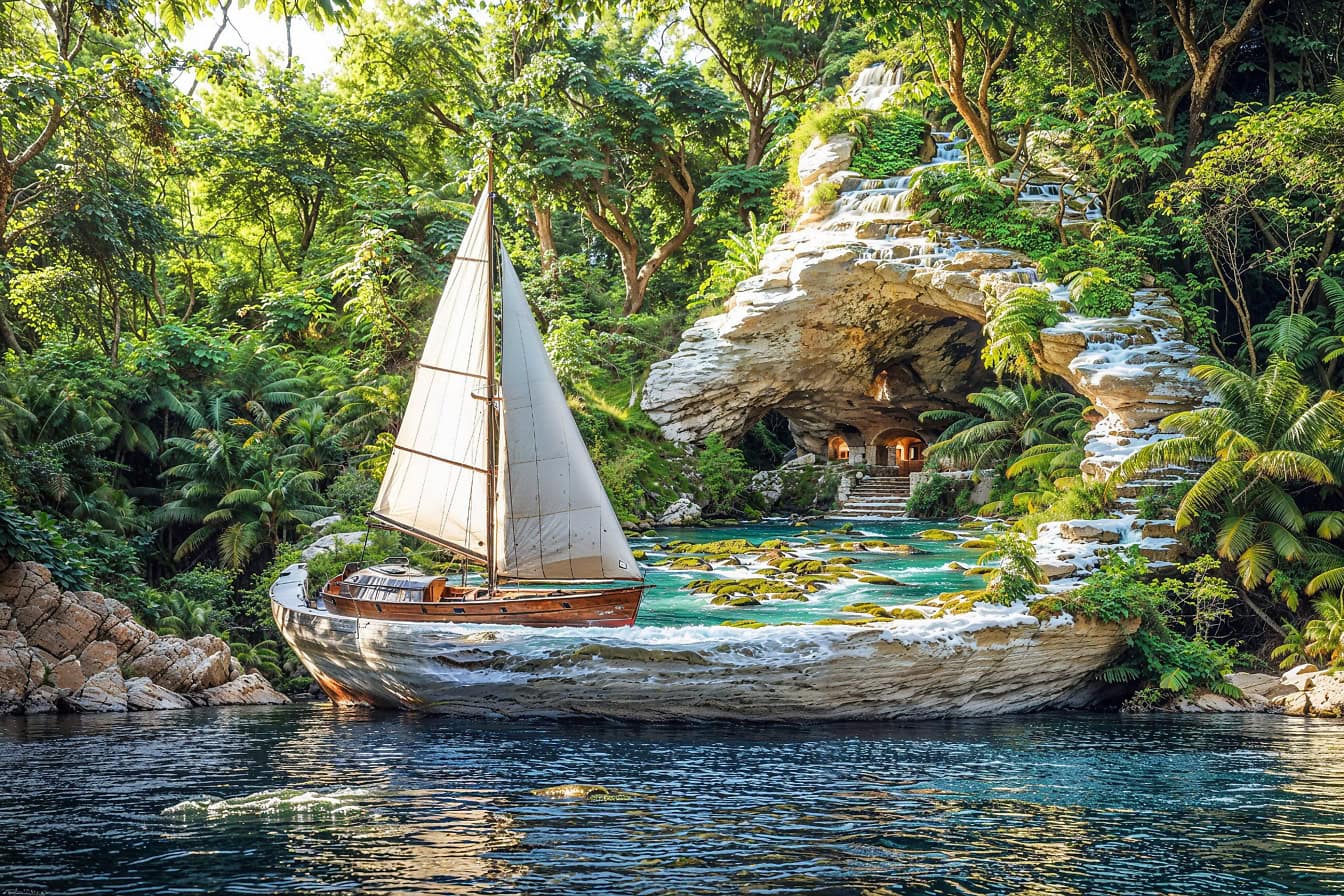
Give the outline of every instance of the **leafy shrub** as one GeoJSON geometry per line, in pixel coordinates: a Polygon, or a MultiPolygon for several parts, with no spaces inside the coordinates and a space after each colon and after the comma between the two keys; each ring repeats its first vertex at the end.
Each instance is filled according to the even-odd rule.
{"type": "Polygon", "coordinates": [[[1127,315],[1133,306],[1132,291],[1122,286],[1106,271],[1100,268],[1088,268],[1069,274],[1066,280],[1070,287],[1070,297],[1078,313],[1088,317],[1117,317],[1127,315]]]}
{"type": "Polygon", "coordinates": [[[816,209],[833,202],[838,199],[840,192],[839,186],[831,182],[824,182],[817,185],[809,197],[808,204],[808,209],[816,209]]]}
{"type": "Polygon", "coordinates": [[[1040,343],[1040,331],[1059,322],[1064,318],[1049,293],[1043,290],[1029,287],[1020,287],[1001,297],[987,296],[985,304],[987,319],[985,326],[986,343],[982,351],[983,362],[999,376],[1009,375],[1031,379],[1039,379],[1034,350],[1040,343]]]}
{"type": "Polygon", "coordinates": [[[986,586],[983,592],[966,595],[1005,605],[1027,600],[1038,592],[1047,579],[1037,563],[1034,545],[1019,533],[1010,531],[985,536],[967,541],[964,546],[982,550],[977,559],[977,567],[994,566],[984,574],[986,586]]]}
{"type": "Polygon", "coordinates": [[[944,166],[928,170],[920,180],[918,188],[924,198],[920,213],[927,218],[934,210],[941,212],[941,226],[973,234],[994,245],[1019,251],[1038,258],[1059,246],[1057,235],[1049,224],[1015,203],[1011,190],[984,171],[958,166],[944,166]]]}
{"type": "MultiPolygon", "coordinates": [[[[698,316],[716,312],[742,281],[758,274],[763,257],[779,232],[779,228],[767,220],[758,224],[755,214],[749,215],[749,228],[745,234],[730,234],[718,242],[724,253],[722,258],[711,262],[709,274],[686,305],[689,312],[698,316]]],[[[825,186],[834,188],[834,184],[821,184],[813,196],[813,202],[825,186]]]]}
{"type": "Polygon", "coordinates": [[[645,504],[646,489],[642,483],[642,478],[655,453],[645,445],[636,443],[625,448],[613,458],[608,459],[603,453],[595,457],[598,473],[618,518],[622,520],[632,520],[640,517],[646,509],[645,504]]]}
{"type": "Polygon", "coordinates": [[[721,434],[712,434],[706,439],[704,447],[696,457],[695,468],[699,478],[698,497],[703,508],[709,513],[727,514],[739,509],[743,497],[749,489],[752,472],[740,450],[728,446],[721,434]]]}
{"type": "Polygon", "coordinates": [[[38,519],[19,510],[8,495],[0,492],[0,555],[15,560],[29,560],[39,562],[49,569],[55,582],[62,588],[68,590],[84,590],[86,570],[68,560],[69,550],[65,540],[53,525],[41,523],[38,519]]]}
{"type": "Polygon", "coordinates": [[[957,509],[958,498],[969,491],[965,485],[949,477],[936,473],[922,477],[912,490],[907,503],[907,513],[911,516],[923,519],[945,519],[953,516],[957,509]]]}
{"type": "Polygon", "coordinates": [[[912,168],[920,162],[920,150],[930,126],[920,117],[907,112],[897,112],[887,115],[876,115],[871,120],[858,150],[851,159],[850,168],[868,178],[887,177],[912,168]]]}
{"type": "Polygon", "coordinates": [[[348,516],[355,516],[365,514],[371,509],[379,489],[379,483],[357,468],[350,468],[343,471],[334,478],[325,493],[326,500],[334,509],[348,516]]]}
{"type": "Polygon", "coordinates": [[[1228,585],[1212,573],[1218,564],[1210,557],[1180,567],[1181,577],[1149,581],[1147,561],[1133,548],[1110,554],[1081,587],[1070,593],[1039,599],[1032,604],[1032,612],[1044,619],[1061,612],[1109,623],[1139,618],[1141,626],[1130,639],[1128,652],[1100,675],[1109,682],[1137,682],[1156,687],[1170,696],[1201,688],[1234,697],[1240,692],[1224,680],[1238,654],[1235,647],[1215,643],[1208,635],[1235,596],[1228,585]]]}

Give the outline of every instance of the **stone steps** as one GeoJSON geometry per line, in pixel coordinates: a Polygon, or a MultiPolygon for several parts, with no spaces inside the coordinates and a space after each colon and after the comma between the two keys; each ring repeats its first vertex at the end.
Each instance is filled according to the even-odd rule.
{"type": "Polygon", "coordinates": [[[909,477],[905,475],[877,473],[869,475],[854,485],[843,505],[831,517],[842,519],[893,519],[907,516],[906,507],[910,492],[909,477]]]}

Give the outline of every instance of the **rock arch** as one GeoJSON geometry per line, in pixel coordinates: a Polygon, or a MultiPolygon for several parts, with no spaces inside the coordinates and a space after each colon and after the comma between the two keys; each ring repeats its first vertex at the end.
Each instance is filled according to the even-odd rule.
{"type": "MultiPolygon", "coordinates": [[[[981,362],[986,295],[998,296],[1031,282],[1045,287],[1066,304],[1067,291],[1039,281],[1033,262],[1019,253],[977,244],[965,235],[929,233],[904,210],[868,212],[846,202],[842,199],[775,239],[763,259],[759,274],[740,283],[723,313],[700,320],[685,332],[677,353],[652,367],[641,404],[670,440],[692,443],[716,432],[735,439],[770,409],[786,415],[800,449],[825,455],[826,439],[843,423],[866,433],[875,426],[903,425],[919,432],[918,414],[932,407],[963,406],[967,394],[994,382],[981,362]]],[[[1091,401],[1103,416],[1088,438],[1084,473],[1100,477],[1155,433],[1158,419],[1206,401],[1205,388],[1189,371],[1200,353],[1182,339],[1182,319],[1170,296],[1154,288],[1136,291],[1133,311],[1121,318],[1088,318],[1070,312],[1061,323],[1042,332],[1038,363],[1091,401]]],[[[849,144],[826,154],[825,173],[803,172],[804,188],[825,179],[851,192],[865,183],[844,168],[849,144]]]]}

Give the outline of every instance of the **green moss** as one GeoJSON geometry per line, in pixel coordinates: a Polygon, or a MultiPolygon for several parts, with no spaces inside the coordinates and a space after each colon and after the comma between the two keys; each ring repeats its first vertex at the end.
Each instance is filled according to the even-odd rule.
{"type": "Polygon", "coordinates": [[[679,570],[700,570],[707,571],[712,569],[711,565],[703,559],[692,557],[681,557],[673,559],[668,565],[670,569],[679,570]]]}
{"type": "Polygon", "coordinates": [[[956,533],[948,530],[935,528],[921,531],[915,537],[925,540],[945,542],[957,540],[959,537],[956,533]]]}
{"type": "Polygon", "coordinates": [[[634,559],[638,561],[642,561],[646,559],[647,555],[646,551],[637,549],[632,550],[632,555],[634,559]]]}
{"type": "Polygon", "coordinates": [[[752,629],[765,627],[767,623],[757,620],[728,620],[720,623],[721,626],[752,629]]]}
{"type": "Polygon", "coordinates": [[[865,584],[904,587],[909,587],[908,583],[905,583],[885,576],[871,575],[860,575],[858,579],[860,583],[865,584]]]}
{"type": "Polygon", "coordinates": [[[773,561],[771,565],[783,571],[804,575],[814,575],[826,571],[826,565],[823,561],[805,558],[789,557],[783,557],[773,561]]]}

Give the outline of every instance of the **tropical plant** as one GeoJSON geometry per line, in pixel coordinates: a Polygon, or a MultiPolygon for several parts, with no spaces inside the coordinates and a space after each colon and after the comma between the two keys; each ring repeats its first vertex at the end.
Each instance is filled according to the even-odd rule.
{"type": "Polygon", "coordinates": [[[724,253],[722,258],[711,262],[709,273],[694,296],[688,299],[687,311],[701,317],[716,310],[736,288],[741,281],[757,275],[763,258],[779,231],[778,227],[768,220],[759,223],[754,212],[749,215],[747,233],[733,233],[718,242],[724,253]]]}
{"type": "Polygon", "coordinates": [[[981,550],[976,566],[966,573],[985,576],[985,588],[983,592],[973,592],[966,595],[1008,605],[1027,600],[1037,593],[1048,580],[1036,560],[1035,545],[1019,533],[1011,531],[987,535],[964,542],[963,547],[981,550]]]}
{"type": "Polygon", "coordinates": [[[1208,463],[1177,507],[1176,524],[1179,530],[1205,520],[1217,527],[1217,555],[1236,563],[1240,585],[1247,590],[1268,586],[1295,608],[1298,590],[1281,568],[1288,563],[1317,561],[1330,555],[1329,546],[1320,539],[1338,536],[1344,528],[1344,512],[1304,509],[1302,505],[1324,494],[1324,488],[1336,486],[1344,475],[1344,395],[1330,391],[1318,396],[1303,383],[1293,363],[1274,355],[1258,377],[1217,361],[1196,366],[1193,373],[1208,385],[1221,404],[1167,416],[1161,426],[1178,435],[1143,446],[1113,473],[1114,480],[1125,481],[1170,468],[1189,470],[1208,463]]]}
{"type": "MultiPolygon", "coordinates": [[[[1019,382],[970,394],[966,400],[981,413],[951,409],[935,409],[921,414],[921,422],[943,427],[942,436],[928,448],[925,459],[975,470],[990,469],[1037,446],[1066,448],[1073,445],[1088,427],[1083,414],[1089,404],[1078,396],[1025,382],[1019,382]]],[[[1027,458],[1023,470],[1037,463],[1049,466],[1046,460],[1050,455],[1038,454],[1027,458]]]]}
{"type": "Polygon", "coordinates": [[[987,341],[981,353],[985,364],[1000,377],[1011,376],[1039,382],[1040,374],[1036,359],[1041,339],[1041,330],[1062,321],[1063,316],[1050,294],[1042,289],[1022,287],[1000,296],[991,294],[985,297],[986,322],[984,329],[987,341]]]}

